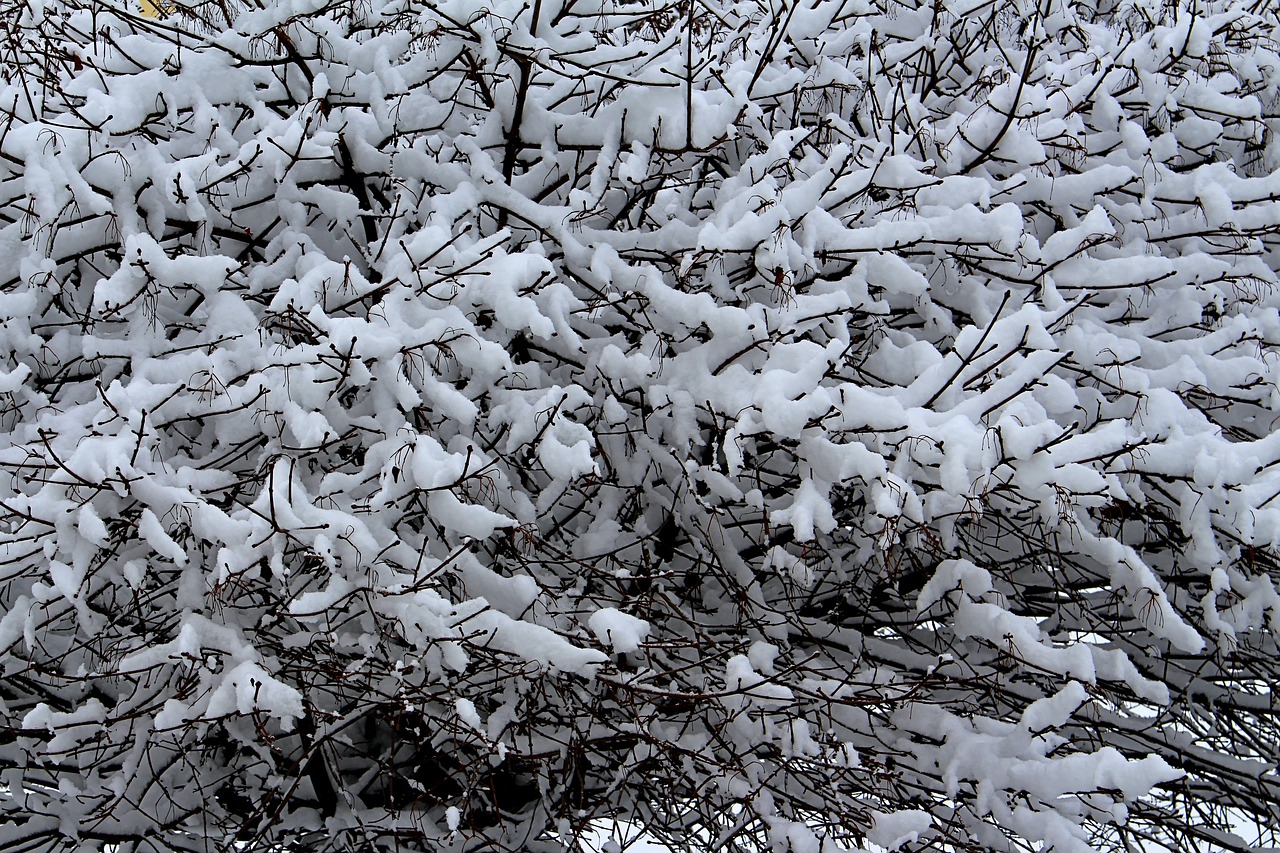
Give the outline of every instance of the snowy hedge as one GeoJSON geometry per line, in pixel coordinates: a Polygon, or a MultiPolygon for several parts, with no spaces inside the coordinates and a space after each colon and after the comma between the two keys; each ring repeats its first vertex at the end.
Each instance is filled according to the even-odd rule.
{"type": "Polygon", "coordinates": [[[9,851],[560,850],[603,828],[621,843],[640,828],[685,850],[1238,850],[1280,843],[1280,732],[1274,702],[1280,621],[1280,18],[1273,0],[503,0],[180,0],[156,18],[94,0],[0,0],[0,846],[9,851]]]}

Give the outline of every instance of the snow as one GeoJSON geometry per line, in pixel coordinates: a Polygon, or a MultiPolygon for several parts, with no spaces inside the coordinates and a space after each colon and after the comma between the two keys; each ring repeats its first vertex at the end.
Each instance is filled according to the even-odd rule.
{"type": "Polygon", "coordinates": [[[538,664],[554,672],[574,673],[586,677],[593,677],[599,665],[607,659],[599,650],[580,648],[547,627],[526,621],[514,619],[490,609],[484,599],[474,599],[468,609],[474,611],[462,614],[468,632],[478,632],[475,642],[480,647],[499,650],[538,664]]]}
{"type": "Polygon", "coordinates": [[[456,711],[459,719],[469,726],[479,731],[483,731],[483,725],[475,706],[470,700],[459,698],[455,703],[456,711]]]}
{"type": "Polygon", "coordinates": [[[1090,852],[1131,831],[1163,849],[1187,846],[1163,810],[1214,839],[1241,815],[1263,826],[1273,817],[1263,769],[1280,764],[1272,691],[1280,540],[1280,85],[1275,4],[1211,0],[1090,4],[815,2],[335,3],[300,0],[135,15],[106,4],[42,0],[9,21],[0,141],[0,618],[0,828],[0,845],[65,847],[137,841],[175,848],[249,838],[264,850],[372,843],[414,832],[428,849],[601,848],[653,830],[701,848],[888,851],[952,845],[1090,852]]]}
{"type": "Polygon", "coordinates": [[[588,621],[588,625],[595,637],[603,644],[609,647],[617,654],[624,654],[636,651],[642,646],[650,631],[649,623],[614,608],[602,608],[591,615],[588,621]]]}
{"type": "Polygon", "coordinates": [[[246,661],[234,667],[222,677],[220,685],[210,694],[205,712],[205,717],[214,718],[233,713],[246,714],[261,711],[270,716],[280,718],[288,727],[303,714],[303,701],[301,693],[295,688],[281,682],[271,676],[256,663],[246,661]]]}
{"type": "Polygon", "coordinates": [[[867,838],[872,843],[888,851],[893,851],[918,840],[933,822],[926,812],[913,811],[900,811],[888,814],[877,814],[867,838]]]}

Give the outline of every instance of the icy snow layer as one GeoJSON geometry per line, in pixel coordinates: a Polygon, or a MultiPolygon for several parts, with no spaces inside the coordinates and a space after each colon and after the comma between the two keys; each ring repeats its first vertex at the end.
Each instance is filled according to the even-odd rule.
{"type": "Polygon", "coordinates": [[[1279,825],[1274,684],[1280,385],[1280,134],[1276,8],[1271,2],[852,2],[663,4],[625,0],[190,4],[150,21],[89,1],[6,5],[0,144],[0,629],[0,847],[28,850],[130,843],[167,849],[559,849],[604,816],[683,845],[723,848],[751,837],[780,851],[871,849],[1240,849],[1231,825],[1279,825]]]}

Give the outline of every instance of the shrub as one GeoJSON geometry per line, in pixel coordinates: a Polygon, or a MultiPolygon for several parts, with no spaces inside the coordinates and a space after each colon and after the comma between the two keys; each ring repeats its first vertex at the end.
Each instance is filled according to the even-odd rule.
{"type": "Polygon", "coordinates": [[[0,623],[0,837],[6,850],[560,850],[604,826],[622,844],[636,828],[685,850],[1245,850],[1280,826],[1276,684],[1280,298],[1280,21],[1270,0],[810,0],[601,0],[180,2],[153,18],[95,0],[4,0],[0,114],[0,623]]]}

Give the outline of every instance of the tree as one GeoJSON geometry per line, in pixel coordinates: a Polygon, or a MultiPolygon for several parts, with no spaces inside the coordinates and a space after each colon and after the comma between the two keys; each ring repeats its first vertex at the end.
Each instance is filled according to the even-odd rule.
{"type": "Polygon", "coordinates": [[[563,850],[602,825],[621,843],[634,826],[685,850],[1243,850],[1276,842],[1280,802],[1277,672],[1280,410],[1280,19],[1271,0],[677,0],[177,2],[156,18],[95,0],[4,0],[0,108],[0,652],[0,836],[5,850],[563,850]]]}

